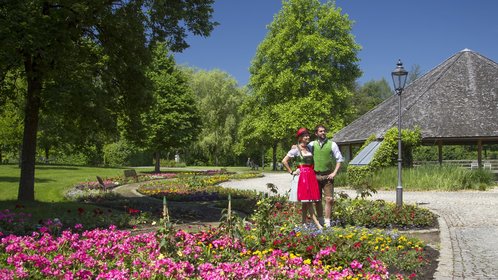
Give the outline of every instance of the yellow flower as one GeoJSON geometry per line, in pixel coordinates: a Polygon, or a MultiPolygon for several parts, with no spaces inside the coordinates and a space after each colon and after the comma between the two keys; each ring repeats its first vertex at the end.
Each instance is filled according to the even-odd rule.
{"type": "Polygon", "coordinates": [[[311,264],[311,260],[310,259],[306,259],[306,261],[305,259],[303,263],[307,265],[311,264]]]}

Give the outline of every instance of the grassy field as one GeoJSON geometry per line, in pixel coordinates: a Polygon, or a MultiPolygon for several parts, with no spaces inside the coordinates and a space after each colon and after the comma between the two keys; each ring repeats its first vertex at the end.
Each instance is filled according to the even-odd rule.
{"type": "MultiPolygon", "coordinates": [[[[96,176],[107,177],[115,177],[123,174],[123,168],[101,168],[93,167],[65,166],[38,165],[35,170],[35,200],[42,202],[60,202],[64,201],[64,195],[65,191],[77,183],[85,181],[96,181],[96,176]]],[[[0,200],[16,200],[17,196],[19,184],[20,170],[17,165],[0,165],[0,200]]]]}

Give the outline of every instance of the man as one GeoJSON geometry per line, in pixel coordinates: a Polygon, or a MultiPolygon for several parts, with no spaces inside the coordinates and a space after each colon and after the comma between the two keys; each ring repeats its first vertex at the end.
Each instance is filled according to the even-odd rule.
{"type": "Polygon", "coordinates": [[[326,129],[322,124],[315,127],[315,133],[316,139],[308,144],[313,154],[314,160],[314,170],[316,174],[318,183],[321,190],[322,196],[325,196],[325,219],[323,216],[323,206],[321,201],[316,204],[319,220],[324,222],[324,227],[330,227],[330,221],[333,204],[333,193],[334,189],[333,184],[334,178],[339,170],[344,159],[337,144],[326,137],[326,129]],[[336,161],[335,168],[333,168],[333,157],[336,161]]]}

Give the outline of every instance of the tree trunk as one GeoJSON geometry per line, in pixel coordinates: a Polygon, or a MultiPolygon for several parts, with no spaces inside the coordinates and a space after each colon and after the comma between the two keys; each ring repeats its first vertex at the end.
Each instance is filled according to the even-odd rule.
{"type": "Polygon", "coordinates": [[[276,141],[275,140],[272,146],[272,155],[273,165],[272,163],[273,167],[272,170],[275,171],[277,170],[277,148],[278,142],[276,141]]]}
{"type": "Polygon", "coordinates": [[[47,147],[45,147],[45,164],[48,164],[49,162],[49,150],[51,150],[47,147]]]}
{"type": "Polygon", "coordinates": [[[36,63],[32,57],[28,55],[25,55],[25,68],[28,88],[26,98],[24,125],[23,139],[21,155],[21,170],[18,194],[18,201],[34,201],[34,186],[35,164],[37,133],[39,117],[39,112],[41,100],[41,93],[42,85],[41,78],[38,72],[36,63]]]}
{"type": "Polygon", "coordinates": [[[0,165],[3,164],[2,150],[0,147],[0,165]]]}
{"type": "Polygon", "coordinates": [[[156,173],[160,173],[160,152],[156,151],[155,154],[155,171],[156,173]]]}

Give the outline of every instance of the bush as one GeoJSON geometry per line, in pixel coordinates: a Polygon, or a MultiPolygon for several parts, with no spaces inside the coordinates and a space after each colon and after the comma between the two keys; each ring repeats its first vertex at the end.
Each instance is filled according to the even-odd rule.
{"type": "Polygon", "coordinates": [[[129,166],[152,165],[152,156],[144,150],[137,147],[121,139],[120,141],[108,144],[104,146],[103,151],[104,157],[104,161],[105,165],[110,166],[129,166]]]}
{"type": "Polygon", "coordinates": [[[387,202],[380,200],[373,201],[369,200],[359,199],[340,198],[335,200],[334,215],[339,223],[343,225],[360,226],[371,228],[395,228],[402,229],[425,228],[433,228],[437,223],[437,216],[425,208],[420,208],[415,205],[407,204],[403,204],[401,208],[397,207],[395,203],[387,202]]]}

